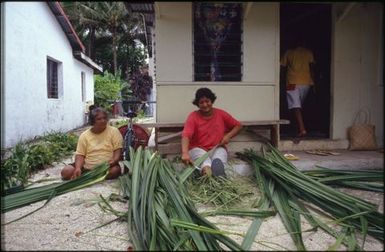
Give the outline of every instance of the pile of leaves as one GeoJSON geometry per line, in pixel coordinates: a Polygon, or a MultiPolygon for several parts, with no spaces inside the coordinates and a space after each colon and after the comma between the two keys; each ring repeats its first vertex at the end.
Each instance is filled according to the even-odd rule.
{"type": "Polygon", "coordinates": [[[236,206],[241,209],[240,204],[242,204],[244,208],[251,208],[256,199],[255,190],[256,184],[249,179],[237,177],[232,178],[222,177],[205,176],[195,177],[191,176],[186,182],[187,190],[188,190],[192,201],[196,204],[210,205],[217,209],[228,209],[236,206]]]}
{"type": "Polygon", "coordinates": [[[38,208],[6,224],[16,221],[25,217],[33,213],[47,205],[48,202],[55,197],[69,192],[84,188],[104,180],[108,174],[109,168],[108,163],[102,163],[90,171],[83,174],[75,179],[72,180],[54,183],[38,187],[25,189],[19,192],[14,193],[1,197],[1,213],[5,212],[25,206],[39,201],[46,200],[45,204],[38,208]]]}
{"type": "Polygon", "coordinates": [[[232,250],[239,250],[242,248],[236,242],[226,236],[226,232],[221,231],[209,222],[198,213],[186,189],[184,183],[194,170],[194,168],[187,169],[181,174],[177,174],[171,162],[163,158],[157,153],[152,153],[148,150],[143,150],[140,146],[136,151],[130,150],[130,161],[124,161],[126,166],[130,168],[130,173],[120,177],[122,187],[125,197],[129,197],[128,223],[129,237],[134,246],[134,250],[165,250],[169,251],[178,250],[222,250],[221,244],[232,250]]]}
{"type": "MultiPolygon", "coordinates": [[[[269,145],[267,151],[264,147],[261,154],[253,150],[246,150],[240,153],[237,153],[239,157],[247,161],[255,170],[255,174],[258,185],[263,195],[261,202],[262,210],[271,206],[277,211],[285,227],[290,234],[298,250],[306,250],[302,237],[302,232],[300,217],[302,215],[311,224],[313,229],[321,228],[331,235],[337,238],[336,244],[342,243],[348,246],[349,250],[361,250],[364,246],[367,233],[382,242],[384,239],[384,218],[383,214],[377,211],[378,206],[363,200],[341,192],[321,182],[319,178],[315,178],[315,174],[301,172],[291,163],[273,146],[269,145]],[[320,208],[330,215],[334,219],[332,223],[342,225],[341,231],[336,231],[320,220],[310,212],[304,202],[310,203],[320,208]],[[355,234],[356,231],[361,232],[363,239],[362,244],[358,244],[355,234]]],[[[250,228],[246,236],[256,237],[255,236],[259,227],[257,224],[257,228],[250,228]]],[[[335,179],[324,179],[322,182],[339,181],[335,179]]],[[[251,242],[243,248],[250,249],[251,242]]]]}

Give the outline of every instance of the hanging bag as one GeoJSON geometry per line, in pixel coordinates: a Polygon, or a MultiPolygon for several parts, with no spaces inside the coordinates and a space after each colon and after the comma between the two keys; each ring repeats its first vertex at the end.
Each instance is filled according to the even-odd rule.
{"type": "Polygon", "coordinates": [[[376,140],[375,135],[375,126],[370,123],[370,112],[366,109],[361,109],[357,114],[353,122],[353,124],[348,130],[349,142],[350,140],[349,150],[376,150],[377,148],[376,140]]]}

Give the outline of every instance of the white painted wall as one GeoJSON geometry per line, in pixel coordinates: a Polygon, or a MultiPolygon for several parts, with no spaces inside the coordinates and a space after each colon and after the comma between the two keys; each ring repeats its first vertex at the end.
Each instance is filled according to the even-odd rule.
{"type": "MultiPolygon", "coordinates": [[[[156,2],[155,47],[157,94],[157,122],[183,122],[190,111],[196,109],[191,103],[196,90],[203,86],[209,87],[217,94],[218,98],[215,105],[227,110],[240,120],[266,120],[279,118],[279,3],[265,3],[253,2],[243,25],[243,49],[244,55],[243,78],[241,82],[193,82],[192,2],[156,2]]],[[[333,48],[332,52],[331,103],[331,138],[336,140],[347,139],[347,130],[352,124],[356,113],[362,108],[369,108],[371,115],[371,121],[376,127],[377,142],[379,147],[383,146],[383,66],[383,17],[381,3],[356,3],[342,20],[337,21],[346,4],[333,4],[334,15],[332,34],[333,48]]]]}
{"type": "Polygon", "coordinates": [[[93,102],[94,87],[93,70],[73,57],[70,44],[61,27],[48,6],[45,2],[4,2],[4,29],[3,33],[4,39],[4,61],[2,65],[4,69],[3,83],[4,87],[3,101],[4,107],[2,113],[3,130],[2,135],[3,140],[2,147],[10,147],[22,140],[26,140],[53,131],[67,131],[80,126],[84,124],[85,102],[82,102],[81,91],[81,71],[86,73],[86,100],[93,102]],[[47,56],[61,62],[62,68],[62,92],[59,99],[47,99],[46,63],[47,56]]]}
{"type": "Polygon", "coordinates": [[[215,105],[229,111],[239,120],[267,120],[279,118],[279,72],[275,70],[279,68],[279,3],[253,3],[243,26],[243,78],[241,82],[193,82],[193,29],[192,2],[156,2],[155,36],[156,79],[157,87],[157,122],[183,122],[189,112],[197,108],[191,104],[197,89],[203,86],[208,87],[214,91],[218,97],[215,105]]]}
{"type": "Polygon", "coordinates": [[[383,31],[381,7],[381,3],[357,3],[342,20],[338,21],[338,15],[336,15],[335,29],[334,38],[334,63],[332,87],[332,119],[331,130],[333,139],[347,139],[347,128],[351,126],[358,111],[363,108],[369,109],[371,116],[371,123],[375,124],[376,130],[377,142],[379,146],[383,146],[383,128],[384,98],[383,81],[381,77],[383,73],[382,33],[383,31]]]}

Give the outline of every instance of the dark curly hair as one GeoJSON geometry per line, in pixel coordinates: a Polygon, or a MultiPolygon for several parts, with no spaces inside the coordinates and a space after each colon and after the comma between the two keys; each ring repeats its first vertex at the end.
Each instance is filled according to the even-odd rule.
{"type": "Polygon", "coordinates": [[[204,97],[205,97],[211,100],[212,103],[214,103],[217,97],[210,89],[206,88],[201,88],[197,90],[195,94],[195,98],[192,103],[197,106],[198,106],[199,102],[200,99],[204,97]]]}

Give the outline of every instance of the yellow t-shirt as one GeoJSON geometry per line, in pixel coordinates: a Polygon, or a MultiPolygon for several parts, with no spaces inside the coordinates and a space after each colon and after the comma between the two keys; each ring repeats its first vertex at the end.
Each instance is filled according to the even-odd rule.
{"type": "Polygon", "coordinates": [[[103,162],[107,162],[112,159],[113,155],[113,151],[123,147],[123,140],[122,136],[120,132],[117,128],[107,125],[105,130],[99,134],[94,133],[89,129],[82,133],[79,138],[75,155],[81,155],[85,156],[85,160],[84,169],[92,169],[97,165],[103,162]]]}
{"type": "Polygon", "coordinates": [[[311,50],[301,47],[297,47],[297,48],[289,50],[285,53],[281,61],[281,65],[287,67],[287,73],[286,84],[309,85],[313,85],[314,83],[311,75],[309,63],[315,63],[313,54],[311,50]]]}

